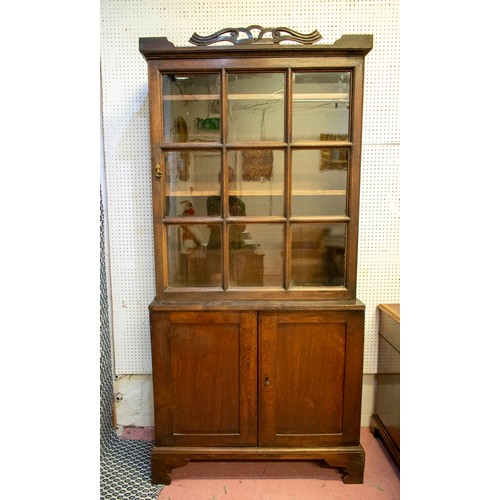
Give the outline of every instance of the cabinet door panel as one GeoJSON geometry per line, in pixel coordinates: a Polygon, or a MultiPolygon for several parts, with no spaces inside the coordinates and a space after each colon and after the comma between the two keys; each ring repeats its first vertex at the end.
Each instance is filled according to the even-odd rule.
{"type": "Polygon", "coordinates": [[[153,367],[153,376],[155,384],[155,440],[157,445],[188,445],[203,446],[226,445],[256,445],[256,314],[233,312],[227,313],[205,312],[165,312],[152,315],[153,367]]]}
{"type": "Polygon", "coordinates": [[[260,317],[260,379],[259,444],[263,446],[334,446],[358,441],[359,433],[362,375],[363,333],[363,311],[351,312],[263,312],[260,317]]]}
{"type": "Polygon", "coordinates": [[[278,324],[277,340],[277,356],[275,362],[275,383],[279,389],[276,393],[276,433],[281,434],[329,434],[342,432],[343,389],[345,350],[345,324],[308,324],[306,328],[300,324],[278,324]]]}

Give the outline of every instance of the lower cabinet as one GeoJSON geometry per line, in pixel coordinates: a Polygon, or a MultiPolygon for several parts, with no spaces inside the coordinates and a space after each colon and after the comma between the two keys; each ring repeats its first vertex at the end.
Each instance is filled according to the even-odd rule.
{"type": "Polygon", "coordinates": [[[272,310],[181,310],[154,303],[150,307],[155,418],[155,445],[152,452],[152,479],[155,484],[170,484],[170,471],[193,460],[294,460],[325,460],[330,466],[344,468],[344,483],[359,483],[363,482],[364,452],[359,442],[362,378],[364,306],[357,300],[354,304],[332,309],[272,310]]]}

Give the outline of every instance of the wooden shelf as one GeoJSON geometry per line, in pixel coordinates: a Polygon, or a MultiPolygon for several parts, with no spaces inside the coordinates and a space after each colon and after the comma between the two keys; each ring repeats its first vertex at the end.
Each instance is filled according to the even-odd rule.
{"type": "MultiPolygon", "coordinates": [[[[349,93],[322,93],[318,94],[306,93],[295,93],[292,97],[293,102],[299,100],[304,102],[309,101],[328,101],[349,100],[349,93]]],[[[280,100],[284,99],[284,93],[247,93],[245,94],[228,94],[228,100],[280,100]]],[[[221,96],[214,94],[187,94],[185,95],[163,95],[163,101],[219,101],[221,96]]]]}
{"type": "Polygon", "coordinates": [[[299,100],[308,101],[314,101],[323,100],[328,101],[349,100],[349,93],[320,93],[316,94],[310,93],[294,93],[292,97],[293,101],[299,100]]]}
{"type": "MultiPolygon", "coordinates": [[[[307,190],[294,190],[292,193],[293,196],[346,196],[346,190],[325,190],[309,189],[307,190]]],[[[268,195],[277,196],[284,196],[283,190],[260,191],[261,190],[246,190],[244,191],[232,191],[228,194],[231,196],[270,196],[268,195]]],[[[193,196],[197,197],[212,196],[219,196],[220,192],[213,190],[206,190],[194,191],[185,190],[172,192],[168,196],[175,197],[188,197],[193,196]]]]}
{"type": "Polygon", "coordinates": [[[187,94],[185,95],[163,95],[163,101],[185,101],[189,100],[198,101],[219,101],[221,96],[214,94],[215,95],[209,94],[187,94]]]}

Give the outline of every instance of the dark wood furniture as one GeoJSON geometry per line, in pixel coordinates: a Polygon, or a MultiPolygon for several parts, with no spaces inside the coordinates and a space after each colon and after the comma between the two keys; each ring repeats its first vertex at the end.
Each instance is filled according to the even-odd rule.
{"type": "Polygon", "coordinates": [[[363,482],[364,452],[359,440],[363,360],[364,306],[356,297],[356,282],[364,59],[372,46],[371,35],[344,36],[332,45],[282,45],[272,44],[196,47],[175,47],[165,38],[142,38],[139,47],[148,64],[156,283],[156,297],[150,306],[155,420],[155,443],[152,453],[152,482],[169,484],[171,470],[192,460],[228,460],[319,459],[344,470],[344,483],[363,482]]]}
{"type": "Polygon", "coordinates": [[[377,384],[376,389],[375,412],[371,419],[370,427],[375,436],[382,438],[398,466],[400,465],[400,304],[380,304],[378,308],[379,314],[379,335],[378,368],[376,378],[377,384]]]}

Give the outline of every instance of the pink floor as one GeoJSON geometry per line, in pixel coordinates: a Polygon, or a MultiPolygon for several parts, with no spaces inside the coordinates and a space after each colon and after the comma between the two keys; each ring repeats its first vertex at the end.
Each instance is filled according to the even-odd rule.
{"type": "MultiPolygon", "coordinates": [[[[347,485],[342,482],[342,472],[316,462],[301,462],[297,461],[275,462],[258,461],[244,462],[191,462],[185,466],[174,470],[171,475],[172,483],[161,490],[157,500],[303,500],[344,499],[359,500],[382,499],[400,499],[400,474],[380,439],[376,439],[368,428],[361,428],[361,443],[365,451],[365,463],[364,484],[356,485],[347,485]]],[[[126,428],[122,437],[132,439],[152,439],[153,430],[126,428]]]]}

